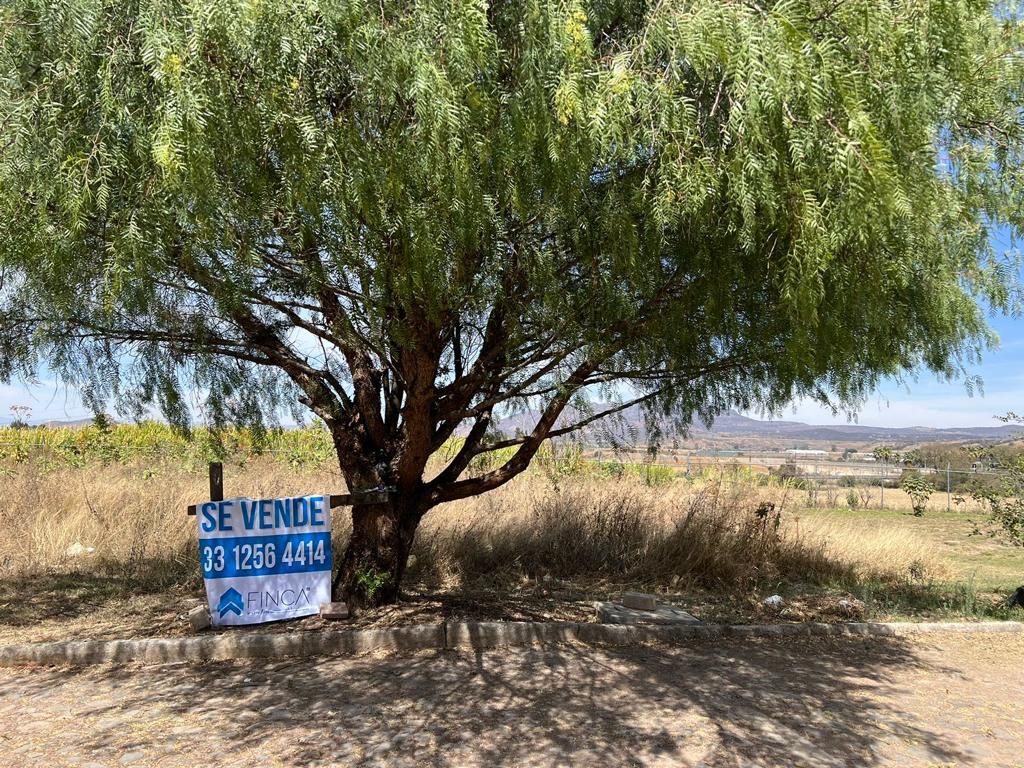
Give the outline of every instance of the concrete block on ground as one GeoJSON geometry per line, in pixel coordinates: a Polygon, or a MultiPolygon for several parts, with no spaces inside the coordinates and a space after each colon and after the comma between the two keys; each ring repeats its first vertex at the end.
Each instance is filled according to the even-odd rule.
{"type": "Polygon", "coordinates": [[[697,618],[683,610],[669,605],[661,605],[652,610],[637,610],[620,603],[602,602],[595,603],[598,622],[608,624],[642,624],[665,625],[696,624],[701,623],[697,618]]]}
{"type": "Polygon", "coordinates": [[[187,616],[189,622],[194,632],[198,632],[211,627],[211,619],[208,607],[204,605],[200,605],[195,607],[188,611],[187,616]]]}
{"type": "Polygon", "coordinates": [[[727,625],[727,635],[736,637],[754,637],[762,635],[766,625],[727,625]]]}
{"type": "Polygon", "coordinates": [[[650,594],[626,591],[623,595],[621,602],[623,606],[629,609],[639,611],[653,611],[657,610],[657,599],[655,595],[650,594]]]}
{"type": "Polygon", "coordinates": [[[572,641],[576,639],[579,625],[572,622],[554,622],[550,623],[528,622],[449,622],[446,626],[446,646],[450,648],[461,647],[483,648],[503,646],[518,646],[536,643],[548,643],[572,641]]]}
{"type": "Polygon", "coordinates": [[[217,635],[212,652],[212,658],[216,660],[226,660],[238,658],[268,658],[300,655],[302,646],[300,634],[225,634],[217,635]]]}
{"type": "Polygon", "coordinates": [[[871,634],[871,625],[861,622],[851,622],[840,625],[843,626],[846,634],[864,636],[871,634]]]}
{"type": "Polygon", "coordinates": [[[349,606],[343,602],[331,602],[320,604],[320,614],[321,618],[331,620],[342,620],[350,618],[349,606]]]}
{"type": "Polygon", "coordinates": [[[348,631],[303,632],[259,635],[218,635],[210,657],[217,659],[248,658],[269,658],[295,656],[334,655],[349,655],[382,651],[409,651],[444,648],[444,627],[440,624],[348,631]]]}

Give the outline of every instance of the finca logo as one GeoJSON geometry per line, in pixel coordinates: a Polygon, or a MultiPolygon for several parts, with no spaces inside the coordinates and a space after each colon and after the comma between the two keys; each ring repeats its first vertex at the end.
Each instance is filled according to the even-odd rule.
{"type": "Polygon", "coordinates": [[[241,616],[244,610],[244,601],[242,596],[235,588],[230,588],[221,595],[218,605],[219,618],[223,618],[226,614],[231,613],[241,616]]]}

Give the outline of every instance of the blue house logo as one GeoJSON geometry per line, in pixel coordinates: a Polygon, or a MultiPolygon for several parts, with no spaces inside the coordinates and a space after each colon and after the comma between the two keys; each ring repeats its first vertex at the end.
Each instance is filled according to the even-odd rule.
{"type": "Polygon", "coordinates": [[[244,610],[244,601],[242,596],[238,591],[233,588],[229,588],[220,597],[217,609],[221,618],[230,613],[241,616],[244,610]]]}

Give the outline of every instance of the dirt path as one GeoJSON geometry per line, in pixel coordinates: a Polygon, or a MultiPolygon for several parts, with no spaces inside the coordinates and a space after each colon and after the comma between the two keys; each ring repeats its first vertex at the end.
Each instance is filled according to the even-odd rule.
{"type": "Polygon", "coordinates": [[[580,646],[553,646],[471,653],[436,652],[400,657],[66,669],[0,670],[0,766],[158,766],[162,767],[367,765],[708,766],[1024,766],[1021,744],[1024,636],[962,635],[901,640],[841,639],[708,642],[673,648],[598,649],[580,646]]]}

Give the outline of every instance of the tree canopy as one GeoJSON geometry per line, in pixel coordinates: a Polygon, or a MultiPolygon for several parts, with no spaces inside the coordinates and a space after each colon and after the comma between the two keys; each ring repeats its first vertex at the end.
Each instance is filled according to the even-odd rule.
{"type": "MultiPolygon", "coordinates": [[[[407,509],[364,512],[397,520],[398,551],[430,506],[497,487],[525,468],[542,442],[614,409],[593,403],[636,404],[683,422],[731,407],[777,407],[797,396],[854,404],[882,377],[921,367],[956,376],[991,339],[984,312],[1014,304],[1016,267],[993,248],[993,233],[1015,233],[1021,222],[1020,37],[1015,7],[974,0],[597,1],[507,0],[498,2],[307,0],[8,0],[0,10],[0,376],[30,376],[42,362],[81,389],[97,409],[113,399],[123,411],[154,404],[176,423],[188,420],[187,393],[200,392],[210,421],[254,423],[283,404],[301,401],[330,428],[350,489],[395,488],[407,509]],[[495,436],[493,421],[515,406],[537,417],[522,435],[495,436]],[[425,461],[455,434],[465,438],[438,475],[425,478],[425,461]],[[499,448],[516,449],[492,471],[467,477],[472,458],[499,448]]],[[[402,565],[350,552],[351,557],[399,578],[402,565]]]]}

